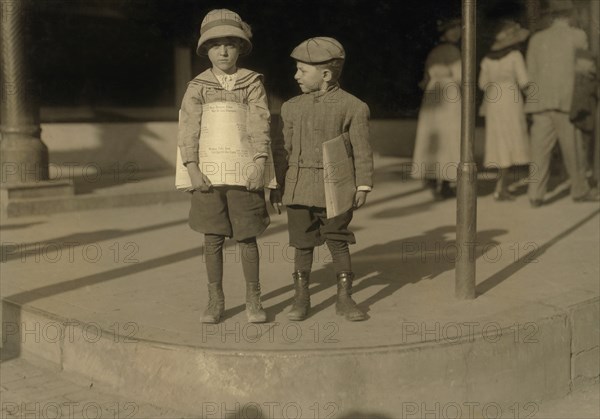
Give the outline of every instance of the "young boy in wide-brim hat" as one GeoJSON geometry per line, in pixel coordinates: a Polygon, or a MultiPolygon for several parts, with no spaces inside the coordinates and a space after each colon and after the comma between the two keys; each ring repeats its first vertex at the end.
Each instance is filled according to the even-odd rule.
{"type": "MultiPolygon", "coordinates": [[[[307,317],[310,307],[309,281],[315,247],[326,243],[331,253],[337,279],[337,291],[336,312],[351,321],[366,320],[366,314],[358,308],[351,296],[353,275],[348,244],[355,243],[355,235],[348,229],[354,210],[365,204],[367,195],[372,187],[373,159],[369,139],[369,108],[365,103],[340,88],[338,82],[345,59],[345,50],[337,40],[327,37],[316,37],[304,41],[293,50],[291,57],[297,62],[297,70],[294,77],[302,91],[301,95],[294,97],[283,104],[281,111],[285,152],[276,152],[275,161],[279,184],[284,184],[283,203],[287,208],[290,245],[295,248],[293,277],[295,288],[294,302],[288,316],[289,320],[300,321],[307,317]],[[348,149],[353,161],[356,190],[352,192],[353,208],[332,218],[327,218],[324,180],[323,143],[342,135],[346,134],[348,149]]],[[[275,203],[281,200],[278,194],[273,194],[275,203]]]]}
{"type": "Polygon", "coordinates": [[[269,127],[270,115],[261,74],[237,66],[237,60],[240,55],[248,54],[252,48],[250,27],[234,12],[224,9],[210,11],[202,22],[197,51],[198,55],[207,55],[213,67],[201,73],[189,83],[181,105],[178,138],[178,144],[183,162],[188,170],[192,186],[192,193],[189,225],[194,230],[205,234],[204,257],[208,278],[209,303],[201,321],[208,323],[219,323],[224,311],[223,274],[223,244],[226,237],[232,237],[239,243],[243,270],[246,283],[246,311],[249,322],[264,322],[267,318],[260,301],[259,258],[256,237],[264,231],[270,222],[264,199],[263,178],[261,174],[248,178],[246,186],[213,186],[208,178],[199,168],[199,144],[203,113],[203,106],[215,102],[232,102],[248,106],[247,131],[247,140],[254,151],[253,159],[258,172],[263,171],[270,146],[269,127]]]}

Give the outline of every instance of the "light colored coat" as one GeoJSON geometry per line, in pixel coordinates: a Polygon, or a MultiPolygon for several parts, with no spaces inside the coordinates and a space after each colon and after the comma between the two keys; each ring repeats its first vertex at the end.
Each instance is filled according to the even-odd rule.
{"type": "Polygon", "coordinates": [[[461,56],[460,51],[455,45],[444,43],[435,47],[428,56],[425,66],[425,77],[428,81],[426,86],[418,120],[413,161],[412,175],[416,178],[433,178],[456,182],[458,165],[460,161],[461,111],[461,56]]]}
{"type": "Polygon", "coordinates": [[[486,119],[485,154],[484,163],[485,167],[507,168],[513,165],[524,165],[530,162],[529,140],[524,109],[524,100],[521,91],[528,83],[528,77],[523,57],[519,51],[513,50],[503,57],[496,59],[486,57],[482,60],[479,78],[479,86],[484,92],[482,111],[486,119]]]}

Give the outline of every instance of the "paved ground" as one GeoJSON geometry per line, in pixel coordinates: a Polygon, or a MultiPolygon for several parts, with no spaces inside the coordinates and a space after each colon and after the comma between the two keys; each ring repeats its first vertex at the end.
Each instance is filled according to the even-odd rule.
{"type": "Polygon", "coordinates": [[[442,328],[450,322],[479,322],[473,332],[479,334],[490,322],[504,327],[529,322],[532,311],[541,316],[600,293],[597,279],[600,269],[596,245],[599,237],[598,204],[574,204],[567,198],[558,199],[550,205],[533,211],[524,195],[514,202],[495,203],[488,193],[492,182],[480,181],[477,243],[470,249],[459,249],[455,242],[456,201],[435,202],[417,181],[410,180],[400,159],[377,159],[376,189],[371,193],[366,207],[357,212],[352,223],[358,242],[352,249],[353,265],[356,275],[355,298],[374,320],[356,324],[341,322],[334,312],[335,279],[326,247],[317,248],[311,281],[312,309],[310,318],[300,326],[288,323],[285,314],[293,293],[291,283],[293,249],[288,246],[285,215],[272,215],[272,224],[260,239],[263,300],[269,316],[268,328],[248,328],[244,312],[244,292],[239,250],[233,240],[226,241],[225,260],[226,324],[215,327],[200,326],[197,320],[204,308],[206,276],[202,260],[202,237],[187,227],[188,202],[152,206],[96,210],[6,220],[2,226],[2,296],[11,301],[49,311],[61,317],[91,324],[91,329],[141,339],[226,349],[234,343],[250,350],[334,349],[419,342],[425,339],[444,339],[440,334],[426,334],[427,328],[442,328]],[[477,299],[465,302],[454,299],[454,263],[458,255],[471,253],[477,261],[477,299]],[[417,330],[391,334],[400,321],[417,325],[417,330]]]}
{"type": "MultiPolygon", "coordinates": [[[[455,200],[436,203],[417,181],[410,180],[402,159],[378,158],[375,188],[366,207],[357,212],[352,225],[359,241],[352,249],[354,269],[357,275],[355,298],[372,318],[366,322],[351,325],[336,317],[333,309],[335,284],[327,251],[323,247],[316,253],[312,286],[313,308],[311,317],[299,326],[291,326],[284,316],[292,294],[290,276],[292,266],[284,216],[272,215],[272,224],[260,240],[264,304],[269,314],[269,323],[259,328],[248,328],[243,311],[243,291],[239,254],[233,241],[228,241],[225,258],[226,321],[217,327],[202,327],[197,320],[205,304],[205,275],[202,260],[201,237],[187,228],[187,202],[151,206],[108,209],[2,220],[2,296],[8,300],[90,325],[88,339],[99,333],[108,333],[116,339],[141,339],[220,349],[235,347],[247,350],[325,350],[400,344],[430,340],[447,344],[455,338],[457,324],[476,322],[470,333],[483,334],[483,328],[500,327],[522,341],[535,341],[536,325],[528,323],[532,317],[549,315],[578,302],[600,295],[598,242],[600,235],[598,203],[573,204],[564,193],[564,184],[549,196],[550,205],[532,210],[523,194],[515,202],[495,203],[490,196],[492,181],[482,175],[478,205],[478,236],[473,255],[477,261],[477,299],[467,302],[454,300],[454,262],[459,251],[455,242],[455,200]]],[[[3,388],[5,371],[24,369],[28,381],[32,370],[19,360],[6,359],[2,364],[3,388]]],[[[65,392],[53,384],[48,391],[38,390],[44,400],[78,391],[65,382],[65,392]]],[[[564,403],[595,402],[593,391],[567,399],[564,403]]],[[[18,394],[16,380],[2,394],[18,394]]],[[[33,332],[46,340],[49,328],[33,332]]],[[[127,184],[121,189],[134,192],[137,185],[127,184]]],[[[519,418],[531,413],[520,408],[519,418]]],[[[28,382],[21,382],[27,396],[28,382]]],[[[39,394],[32,386],[28,394],[39,394]]],[[[44,378],[36,379],[43,389],[44,378]]],[[[166,184],[162,178],[156,184],[166,184]]]]}
{"type": "MultiPolygon", "coordinates": [[[[161,408],[142,402],[125,399],[93,386],[85,385],[81,382],[75,383],[72,378],[54,370],[51,365],[35,364],[19,359],[14,359],[1,364],[0,396],[1,412],[0,419],[35,419],[58,418],[70,419],[81,418],[109,418],[114,419],[137,418],[143,419],[156,418],[178,418],[191,416],[168,409],[161,408]]],[[[600,387],[597,383],[578,390],[563,399],[539,403],[532,403],[521,405],[515,405],[511,412],[505,412],[503,417],[528,419],[596,419],[600,417],[600,387]]],[[[243,419],[257,417],[248,413],[246,416],[231,414],[227,419],[243,419]]],[[[447,419],[445,414],[426,416],[430,419],[447,419]]],[[[471,419],[466,411],[462,418],[471,419]]],[[[490,411],[490,418],[497,415],[490,411]]]]}
{"type": "Polygon", "coordinates": [[[4,362],[0,365],[1,371],[0,388],[1,418],[6,419],[87,418],[174,418],[184,416],[172,410],[159,408],[146,403],[126,399],[99,389],[93,385],[85,385],[80,382],[74,382],[72,377],[68,377],[56,370],[51,365],[40,363],[32,363],[19,358],[4,362]]]}

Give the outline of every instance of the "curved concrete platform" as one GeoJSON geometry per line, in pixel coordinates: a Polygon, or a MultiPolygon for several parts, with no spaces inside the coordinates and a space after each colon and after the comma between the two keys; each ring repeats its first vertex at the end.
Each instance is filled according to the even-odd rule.
{"type": "Polygon", "coordinates": [[[16,356],[41,356],[86,381],[108,384],[123,395],[204,417],[332,417],[378,415],[391,417],[463,417],[531,417],[539,401],[561,397],[579,384],[599,379],[599,314],[598,207],[593,204],[574,205],[564,198],[538,210],[530,210],[525,197],[504,206],[485,196],[479,202],[478,241],[473,254],[477,259],[478,297],[470,302],[454,300],[454,202],[434,203],[416,182],[403,182],[397,165],[379,166],[379,188],[371,194],[369,205],[357,213],[353,224],[360,243],[353,247],[353,263],[357,278],[354,297],[370,316],[367,322],[349,323],[334,314],[335,281],[324,248],[315,257],[311,317],[300,323],[289,323],[285,316],[292,294],[285,219],[273,217],[273,224],[261,239],[263,298],[270,323],[248,326],[243,310],[243,279],[235,246],[231,241],[225,255],[226,319],[220,325],[202,325],[197,321],[206,301],[199,237],[187,229],[185,202],[132,210],[124,208],[4,222],[2,279],[4,350],[16,356]]]}

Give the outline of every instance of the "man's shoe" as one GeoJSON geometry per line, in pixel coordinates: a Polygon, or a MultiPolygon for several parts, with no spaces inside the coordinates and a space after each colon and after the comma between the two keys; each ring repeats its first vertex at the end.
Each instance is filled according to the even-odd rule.
{"type": "Polygon", "coordinates": [[[443,181],[440,190],[440,195],[441,195],[443,199],[455,198],[456,197],[456,193],[451,187],[449,182],[447,181],[443,181]]]}
{"type": "Polygon", "coordinates": [[[305,271],[297,271],[292,274],[294,282],[295,293],[294,300],[291,310],[287,314],[288,319],[292,321],[301,321],[307,318],[310,307],[310,302],[309,283],[310,273],[305,271]]]}
{"type": "Polygon", "coordinates": [[[513,201],[515,200],[515,196],[506,191],[503,191],[499,192],[494,192],[493,197],[495,201],[513,201]]]}
{"type": "Polygon", "coordinates": [[[578,203],[585,202],[599,202],[600,200],[600,196],[597,189],[592,189],[585,194],[585,195],[578,197],[574,198],[573,200],[578,203]]]}
{"type": "Polygon", "coordinates": [[[530,200],[530,204],[532,208],[538,208],[542,206],[543,204],[543,200],[539,199],[532,199],[534,200],[530,200]]]}

